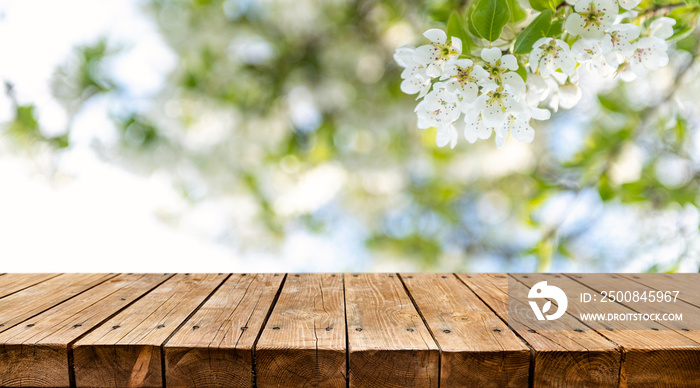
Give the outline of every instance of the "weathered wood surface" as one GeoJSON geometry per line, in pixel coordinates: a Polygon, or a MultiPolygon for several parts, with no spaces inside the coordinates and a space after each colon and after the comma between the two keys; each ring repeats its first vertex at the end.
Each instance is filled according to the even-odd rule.
{"type": "Polygon", "coordinates": [[[253,348],[267,316],[284,278],[284,274],[233,274],[185,324],[165,345],[166,382],[168,387],[251,387],[253,380],[253,348]]]}
{"type": "Polygon", "coordinates": [[[228,276],[221,274],[178,274],[169,279],[147,295],[98,327],[73,345],[73,357],[76,385],[80,387],[121,387],[125,386],[162,387],[163,383],[162,371],[161,347],[164,343],[228,276]]]}
{"type": "MultiPolygon", "coordinates": [[[[591,330],[572,316],[567,314],[559,319],[573,330],[549,330],[545,331],[529,330],[517,330],[516,333],[528,343],[534,354],[533,364],[530,378],[535,386],[594,387],[618,387],[621,354],[617,346],[596,332],[591,330]]],[[[459,274],[457,275],[500,316],[507,321],[508,313],[507,301],[508,275],[502,274],[483,274],[479,275],[459,274]]],[[[517,283],[524,287],[523,283],[517,283]]]]}
{"type": "Polygon", "coordinates": [[[96,327],[105,320],[168,278],[169,275],[146,274],[148,275],[119,275],[86,291],[81,294],[26,321],[22,324],[0,333],[0,385],[7,386],[70,387],[69,357],[70,345],[83,334],[96,327]]]}
{"type": "Polygon", "coordinates": [[[58,274],[44,274],[39,273],[35,274],[2,274],[3,277],[0,280],[0,299],[6,296],[30,287],[37,284],[54,277],[58,276],[58,274]]]}
{"type": "MultiPolygon", "coordinates": [[[[685,322],[632,322],[623,330],[611,330],[603,324],[578,320],[579,307],[573,304],[560,320],[571,330],[511,330],[508,313],[508,285],[527,291],[537,279],[519,274],[267,274],[0,274],[0,386],[103,387],[515,387],[700,387],[700,333],[685,322]]],[[[570,295],[587,292],[600,297],[603,290],[681,290],[676,307],[691,318],[700,312],[700,274],[669,275],[627,274],[548,274],[539,276],[561,285],[570,295]]],[[[623,302],[620,311],[663,311],[663,306],[623,302]]],[[[600,305],[590,304],[585,312],[605,312],[600,305]]]]}
{"type": "MultiPolygon", "coordinates": [[[[700,347],[698,331],[682,331],[685,323],[664,321],[649,323],[645,322],[633,323],[644,328],[637,330],[601,330],[601,334],[618,344],[624,351],[623,363],[620,372],[620,380],[629,387],[666,386],[678,386],[684,384],[691,386],[700,386],[700,347]],[[663,374],[656,373],[660,370],[665,370],[663,374]]],[[[593,290],[600,296],[600,291],[623,290],[650,291],[654,289],[616,274],[573,274],[568,276],[572,281],[565,284],[576,292],[593,290]]],[[[631,302],[620,302],[632,312],[651,312],[666,313],[669,308],[668,304],[631,302]]],[[[678,299],[673,308],[682,310],[685,319],[698,320],[698,308],[678,299]]],[[[664,288],[665,290],[678,289],[678,285],[669,282],[664,288]]],[[[695,288],[695,295],[700,291],[700,283],[695,288]]]]}
{"type": "Polygon", "coordinates": [[[335,387],[340,388],[346,386],[346,351],[345,312],[343,286],[343,278],[341,274],[289,274],[272,313],[256,347],[256,374],[258,387],[312,386],[335,387]]]}
{"type": "Polygon", "coordinates": [[[475,386],[486,387],[522,387],[528,384],[530,353],[528,348],[488,306],[484,303],[453,274],[401,274],[402,279],[440,347],[441,353],[441,388],[462,387],[468,381],[475,386]]]}
{"type": "Polygon", "coordinates": [[[437,387],[439,375],[439,356],[438,347],[410,299],[397,275],[393,274],[350,274],[345,276],[346,305],[349,361],[349,387],[437,387]]]}

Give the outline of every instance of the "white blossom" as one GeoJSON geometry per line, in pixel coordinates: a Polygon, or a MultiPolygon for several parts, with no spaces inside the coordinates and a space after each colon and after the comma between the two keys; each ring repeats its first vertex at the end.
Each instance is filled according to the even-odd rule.
{"type": "Polygon", "coordinates": [[[633,51],[633,46],[631,42],[639,37],[641,30],[639,26],[632,24],[627,23],[623,24],[618,24],[611,27],[601,41],[601,48],[603,53],[606,54],[611,52],[615,52],[625,57],[629,57],[633,51]]]}
{"type": "Polygon", "coordinates": [[[430,29],[424,33],[424,36],[430,40],[431,44],[421,46],[415,49],[413,59],[415,62],[426,66],[426,72],[429,77],[439,77],[441,74],[447,62],[455,60],[462,52],[462,42],[458,37],[452,37],[448,42],[446,33],[439,29],[430,29]]]}
{"type": "Polygon", "coordinates": [[[578,85],[578,73],[576,70],[571,76],[567,76],[560,73],[553,73],[551,77],[546,80],[550,88],[549,105],[555,112],[560,108],[569,109],[576,105],[580,100],[582,96],[582,93],[578,85]]]}
{"type": "Polygon", "coordinates": [[[667,43],[663,40],[653,36],[639,39],[634,46],[634,52],[629,62],[631,71],[638,75],[643,75],[649,70],[654,70],[659,68],[668,64],[669,60],[667,52],[667,43]]]}
{"type": "Polygon", "coordinates": [[[482,118],[479,110],[473,108],[467,110],[464,119],[465,124],[464,135],[468,142],[473,143],[478,139],[489,139],[493,131],[491,127],[487,127],[482,118]]]}
{"type": "Polygon", "coordinates": [[[458,59],[455,63],[448,65],[442,75],[441,80],[448,80],[447,82],[455,85],[459,89],[463,102],[472,102],[476,99],[479,89],[478,83],[489,76],[482,66],[475,64],[470,59],[458,59]]]}
{"type": "Polygon", "coordinates": [[[451,148],[455,148],[458,138],[458,133],[455,126],[451,123],[445,125],[441,125],[437,127],[437,131],[436,142],[439,147],[443,147],[449,144],[451,148]]]}
{"type": "Polygon", "coordinates": [[[507,84],[497,89],[488,91],[480,95],[476,100],[474,105],[480,112],[486,126],[498,128],[503,125],[508,115],[516,110],[520,106],[518,101],[521,93],[524,95],[524,84],[522,92],[507,84]]]}
{"type": "MultiPolygon", "coordinates": [[[[481,58],[485,61],[484,68],[489,76],[481,80],[480,85],[492,90],[498,88],[504,81],[503,76],[506,74],[517,74],[509,72],[518,70],[518,65],[517,60],[514,55],[508,54],[504,56],[499,48],[493,47],[495,48],[484,48],[481,53],[481,58]]],[[[521,77],[519,81],[523,81],[521,77]]]]}
{"type": "Polygon", "coordinates": [[[550,93],[550,89],[545,79],[542,75],[538,74],[529,74],[526,84],[526,91],[525,104],[528,106],[537,106],[541,102],[546,100],[550,93]]]}
{"type": "Polygon", "coordinates": [[[535,72],[539,68],[540,74],[544,77],[548,76],[557,69],[561,69],[562,73],[569,74],[576,68],[576,61],[574,57],[571,53],[568,44],[562,40],[547,37],[543,37],[536,41],[530,54],[529,61],[532,71],[535,72]]]}
{"type": "Polygon", "coordinates": [[[676,23],[676,20],[671,18],[665,17],[661,17],[652,21],[649,27],[650,32],[650,36],[656,37],[660,39],[666,39],[670,38],[673,34],[673,27],[676,23]]]}
{"type": "Polygon", "coordinates": [[[431,85],[431,78],[426,74],[426,65],[415,62],[414,57],[415,48],[407,46],[401,46],[395,51],[394,58],[397,63],[404,69],[400,76],[403,80],[400,87],[403,92],[407,94],[414,94],[419,93],[418,99],[426,95],[429,90],[431,85]]]}
{"type": "Polygon", "coordinates": [[[584,38],[591,39],[601,39],[604,35],[605,31],[613,24],[618,13],[618,4],[613,0],[578,0],[574,7],[575,12],[568,17],[565,23],[565,28],[570,34],[579,35],[584,38]]]}
{"type": "MultiPolygon", "coordinates": [[[[576,10],[566,19],[565,26],[568,33],[579,36],[570,48],[566,41],[550,37],[541,38],[535,42],[529,56],[527,82],[516,72],[519,68],[518,58],[511,54],[504,55],[499,47],[483,48],[480,55],[482,62],[477,58],[459,58],[462,51],[462,41],[455,37],[448,39],[444,31],[434,29],[426,31],[424,36],[432,42],[416,49],[406,46],[397,48],[393,58],[403,68],[401,90],[409,94],[417,94],[420,101],[415,108],[419,128],[437,128],[436,143],[439,147],[455,147],[459,136],[455,123],[463,115],[464,126],[463,135],[468,142],[473,143],[480,139],[489,139],[494,132],[497,147],[502,147],[510,133],[519,142],[531,142],[536,134],[531,120],[549,120],[552,112],[539,106],[547,106],[554,111],[572,108],[581,100],[582,94],[579,84],[578,64],[586,64],[589,69],[603,77],[620,75],[624,80],[668,64],[667,39],[673,35],[674,20],[666,17],[657,18],[650,23],[643,36],[638,25],[622,22],[626,18],[618,17],[618,3],[612,0],[566,0],[576,10]]],[[[622,6],[635,7],[637,3],[633,0],[622,6]]],[[[634,15],[636,11],[628,11],[623,15],[634,15]]]]}
{"type": "Polygon", "coordinates": [[[578,39],[571,47],[571,51],[576,60],[580,63],[585,63],[589,62],[595,58],[603,53],[603,51],[599,42],[595,40],[583,39],[578,39]]]}
{"type": "Polygon", "coordinates": [[[596,56],[591,59],[591,61],[587,64],[589,69],[595,73],[597,73],[600,77],[607,78],[614,76],[618,69],[618,65],[614,66],[608,62],[608,58],[613,57],[614,59],[614,63],[619,63],[619,59],[609,53],[605,55],[601,54],[596,56]]]}
{"type": "Polygon", "coordinates": [[[419,103],[416,108],[416,112],[418,116],[418,124],[419,128],[424,129],[431,127],[438,127],[453,123],[458,119],[461,113],[461,106],[462,102],[459,99],[458,95],[449,89],[447,84],[443,82],[438,82],[433,85],[433,90],[425,96],[424,100],[419,103]]]}
{"type": "Polygon", "coordinates": [[[668,45],[665,40],[669,38],[673,35],[673,26],[676,22],[675,19],[664,17],[653,20],[649,27],[649,36],[638,39],[633,46],[633,52],[629,60],[630,70],[637,75],[642,75],[651,70],[655,70],[668,64],[669,60],[667,51],[668,45]]]}

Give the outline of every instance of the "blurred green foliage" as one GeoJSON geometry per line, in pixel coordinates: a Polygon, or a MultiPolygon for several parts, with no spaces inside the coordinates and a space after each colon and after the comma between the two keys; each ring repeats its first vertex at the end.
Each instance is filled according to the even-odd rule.
{"type": "MultiPolygon", "coordinates": [[[[435,132],[417,130],[412,112],[414,100],[400,92],[400,69],[393,63],[392,54],[398,44],[420,42],[422,30],[437,26],[465,36],[474,28],[455,16],[470,12],[468,2],[432,0],[421,2],[355,0],[351,1],[153,0],[144,5],[178,61],[161,94],[153,98],[149,109],[122,108],[112,113],[121,140],[109,154],[114,162],[141,169],[168,171],[192,204],[210,198],[246,197],[256,206],[251,229],[258,232],[254,247],[272,247],[297,227],[324,234],[343,220],[352,219],[366,230],[366,245],[378,254],[412,261],[418,269],[471,270],[473,257],[496,261],[504,265],[531,257],[536,266],[511,268],[547,271],[573,259],[589,262],[621,261],[613,251],[609,256],[581,257],[575,246],[584,240],[591,224],[567,232],[560,229],[568,214],[557,222],[543,221],[540,213],[553,197],[596,190],[605,206],[633,206],[643,212],[687,205],[699,206],[697,170],[677,187],[665,187],[654,170],[658,160],[669,155],[693,162],[693,140],[697,122],[676,105],[672,94],[687,72],[695,71],[698,46],[696,1],[670,12],[678,21],[676,50],[684,59],[673,63],[670,95],[637,103],[633,87],[621,83],[600,93],[583,118],[574,112],[557,115],[549,127],[540,126],[534,144],[497,150],[491,143],[469,145],[464,142],[455,150],[438,149],[434,144],[435,132]],[[322,166],[337,168],[345,173],[340,192],[318,206],[290,210],[279,206],[280,199],[322,166]],[[625,183],[614,177],[625,150],[632,146],[643,149],[646,156],[639,178],[625,183]],[[552,141],[563,125],[575,125],[584,141],[569,155],[557,156],[564,140],[552,141]],[[193,147],[193,139],[212,125],[224,121],[224,136],[193,147]],[[460,261],[448,260],[457,251],[460,261]]],[[[123,49],[100,37],[94,44],[76,48],[76,58],[55,71],[54,94],[72,116],[77,113],[94,96],[117,95],[121,87],[109,74],[107,63],[123,49]]],[[[16,105],[15,119],[5,130],[22,144],[45,142],[59,150],[70,148],[70,131],[61,137],[42,136],[33,105],[16,105]]],[[[509,1],[511,23],[525,18],[525,12],[517,1],[509,1]]],[[[561,27],[561,18],[535,31],[529,41],[561,27]]],[[[530,1],[532,7],[555,10],[560,2],[530,1]]],[[[651,271],[677,270],[676,264],[649,266],[651,271]]],[[[689,251],[677,261],[694,259],[689,251]]],[[[652,1],[645,8],[669,3],[652,1]]]]}

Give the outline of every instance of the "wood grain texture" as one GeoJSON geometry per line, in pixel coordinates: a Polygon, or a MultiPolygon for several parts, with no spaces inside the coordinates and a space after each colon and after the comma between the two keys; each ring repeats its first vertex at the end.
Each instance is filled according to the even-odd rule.
{"type": "MultiPolygon", "coordinates": [[[[620,345],[624,352],[623,362],[620,374],[621,386],[632,387],[665,386],[682,387],[700,387],[700,345],[697,341],[697,331],[670,330],[684,325],[675,321],[651,322],[631,322],[632,330],[606,330],[602,327],[598,328],[601,334],[620,345]],[[661,369],[665,373],[658,373],[661,369]]],[[[648,291],[653,289],[615,274],[572,274],[567,276],[566,290],[576,294],[589,291],[601,299],[600,291],[625,290],[648,291]]],[[[627,313],[640,312],[644,313],[655,312],[663,313],[669,306],[665,303],[643,303],[625,302],[616,304],[621,307],[615,310],[627,313]]],[[[682,308],[685,320],[687,315],[693,319],[689,311],[698,309],[679,300],[674,306],[682,308]]],[[[666,285],[666,290],[676,289],[672,283],[666,285]]]]}
{"type": "Polygon", "coordinates": [[[335,387],[340,388],[346,386],[346,358],[345,313],[343,289],[343,277],[339,274],[289,274],[272,313],[256,347],[257,386],[261,388],[274,387],[335,387]]]}
{"type": "Polygon", "coordinates": [[[29,273],[31,274],[13,273],[9,274],[3,274],[0,278],[0,299],[6,296],[30,287],[46,280],[50,279],[59,275],[60,274],[29,273]]]}
{"type": "Polygon", "coordinates": [[[83,292],[115,276],[114,274],[62,274],[62,275],[49,279],[33,286],[12,294],[0,299],[0,332],[8,329],[17,324],[22,322],[83,292]]]}
{"type": "Polygon", "coordinates": [[[166,386],[171,387],[252,387],[252,357],[254,344],[284,278],[284,274],[233,274],[182,327],[164,346],[166,373],[166,386]]]}
{"type": "Polygon", "coordinates": [[[119,275],[88,290],[75,297],[36,316],[0,334],[0,386],[13,387],[31,386],[38,387],[68,387],[70,383],[69,378],[69,352],[70,344],[79,337],[166,279],[171,275],[152,274],[148,275],[119,275]]]}
{"type": "Polygon", "coordinates": [[[679,291],[677,298],[700,308],[700,292],[697,291],[700,286],[700,273],[676,273],[672,274],[666,273],[645,273],[643,274],[617,274],[617,276],[631,280],[658,291],[676,290],[679,291]]]}
{"type": "Polygon", "coordinates": [[[349,361],[349,387],[437,387],[439,375],[439,352],[436,344],[405,291],[397,275],[391,274],[353,274],[345,276],[346,305],[349,361]]]}
{"type": "Polygon", "coordinates": [[[161,346],[228,276],[221,274],[177,274],[139,300],[76,342],[73,347],[75,378],[78,387],[162,387],[162,359],[161,346]]]}
{"type": "Polygon", "coordinates": [[[401,278],[435,338],[441,349],[441,388],[464,387],[466,381],[475,386],[484,387],[522,387],[528,384],[530,357],[529,349],[506,325],[499,317],[456,277],[452,274],[401,274],[401,278]]]}
{"type": "MultiPolygon", "coordinates": [[[[516,333],[528,343],[534,354],[531,380],[534,387],[617,387],[619,382],[619,373],[621,362],[621,352],[615,344],[579,322],[573,316],[566,314],[561,319],[573,330],[517,330],[516,333]]],[[[502,318],[508,320],[508,274],[457,274],[463,281],[502,318]]],[[[523,287],[522,283],[516,283],[523,287]]]]}

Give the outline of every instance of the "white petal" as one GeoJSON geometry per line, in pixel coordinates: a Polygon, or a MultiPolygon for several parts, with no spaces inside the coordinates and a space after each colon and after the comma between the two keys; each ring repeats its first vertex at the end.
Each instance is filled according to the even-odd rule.
{"type": "Polygon", "coordinates": [[[495,139],[497,147],[497,148],[501,148],[504,145],[507,134],[505,135],[501,135],[497,133],[495,139]]]}
{"type": "Polygon", "coordinates": [[[456,37],[452,36],[454,37],[451,37],[451,48],[459,53],[462,53],[462,42],[460,38],[456,37]]]}
{"type": "Polygon", "coordinates": [[[637,6],[641,1],[642,0],[619,0],[619,5],[623,8],[627,10],[629,10],[637,6]]]}
{"type": "Polygon", "coordinates": [[[574,55],[568,54],[566,55],[561,55],[558,64],[558,66],[564,74],[569,74],[573,73],[576,68],[577,63],[573,56],[574,55]]]}
{"type": "Polygon", "coordinates": [[[676,20],[671,18],[666,17],[662,17],[654,20],[650,25],[651,35],[658,38],[662,39],[666,39],[670,38],[673,34],[673,27],[676,23],[676,20]]]}
{"type": "Polygon", "coordinates": [[[548,120],[551,116],[551,112],[548,110],[535,107],[530,107],[529,110],[533,119],[542,121],[543,120],[548,120]]]}
{"type": "Polygon", "coordinates": [[[466,69],[472,66],[474,62],[469,59],[463,58],[462,59],[458,59],[454,64],[456,69],[457,66],[463,69],[466,69]]]}
{"type": "Polygon", "coordinates": [[[477,97],[478,93],[478,87],[475,83],[471,82],[467,82],[464,86],[462,94],[463,101],[469,103],[473,102],[477,97]]]}
{"type": "Polygon", "coordinates": [[[401,91],[407,94],[413,94],[417,93],[423,89],[424,83],[420,79],[416,77],[412,77],[405,80],[400,84],[401,91]]]}
{"type": "Polygon", "coordinates": [[[585,20],[579,14],[573,13],[566,19],[565,28],[567,32],[573,35],[580,35],[583,31],[585,24],[585,20]]]}
{"type": "Polygon", "coordinates": [[[554,38],[548,37],[544,37],[539,39],[533,44],[533,48],[539,48],[543,45],[547,44],[554,38]]]}
{"type": "Polygon", "coordinates": [[[451,124],[445,125],[438,126],[437,131],[436,142],[439,147],[443,147],[449,143],[453,149],[456,144],[458,135],[455,127],[451,124]]]}
{"type": "Polygon", "coordinates": [[[496,65],[494,64],[501,58],[502,54],[501,50],[496,47],[492,47],[494,48],[486,48],[482,50],[481,54],[481,58],[485,61],[492,65],[496,65]]]}
{"type": "Polygon", "coordinates": [[[533,73],[537,71],[537,69],[540,65],[540,61],[541,55],[543,51],[544,50],[536,48],[531,51],[531,52],[529,56],[529,64],[531,69],[533,73]]]}
{"type": "Polygon", "coordinates": [[[465,139],[470,143],[475,143],[478,138],[478,132],[479,122],[475,121],[470,121],[472,122],[465,122],[465,126],[463,131],[465,139]]]}
{"type": "Polygon", "coordinates": [[[518,69],[518,65],[517,60],[514,55],[509,54],[501,57],[501,68],[505,68],[512,71],[516,71],[518,69]]]}
{"type": "Polygon", "coordinates": [[[418,64],[427,65],[433,62],[436,58],[436,48],[431,45],[424,45],[415,49],[412,60],[418,64]]]}
{"type": "Polygon", "coordinates": [[[521,120],[516,120],[511,128],[511,132],[514,138],[518,141],[528,143],[532,142],[534,138],[535,132],[533,128],[528,124],[520,121],[521,120]]]}
{"type": "Polygon", "coordinates": [[[607,53],[613,50],[614,46],[614,44],[613,37],[609,34],[605,34],[600,43],[600,48],[601,46],[602,53],[607,53]]]}
{"type": "Polygon", "coordinates": [[[576,105],[580,100],[582,96],[581,89],[576,85],[571,84],[568,84],[560,86],[559,91],[559,97],[560,99],[559,104],[562,108],[569,109],[576,105]]]}
{"type": "Polygon", "coordinates": [[[438,44],[443,45],[446,43],[447,37],[446,33],[443,30],[439,29],[428,29],[423,35],[428,39],[433,42],[438,44]]]}
{"type": "MultiPolygon", "coordinates": [[[[630,41],[636,39],[640,36],[641,31],[640,27],[634,24],[628,23],[621,24],[615,25],[609,30],[616,31],[621,40],[630,41]]],[[[653,31],[654,22],[658,21],[658,19],[653,22],[651,27],[649,28],[653,31]]],[[[675,20],[671,19],[675,24],[675,20]]],[[[672,35],[672,28],[671,33],[672,35]]]]}
{"type": "Polygon", "coordinates": [[[395,61],[402,67],[407,67],[412,60],[413,55],[415,48],[408,46],[399,46],[396,50],[393,56],[395,61]]]}
{"type": "Polygon", "coordinates": [[[489,74],[482,66],[478,65],[474,65],[472,69],[472,76],[478,80],[486,78],[490,77],[489,76],[489,74]]]}
{"type": "Polygon", "coordinates": [[[617,2],[614,0],[590,0],[590,3],[594,4],[596,10],[602,10],[604,13],[604,15],[608,15],[612,14],[617,15],[618,9],[617,2]]]}
{"type": "Polygon", "coordinates": [[[458,137],[458,133],[456,128],[454,125],[450,124],[449,127],[451,138],[450,142],[450,146],[453,150],[454,149],[457,143],[458,137]]]}
{"type": "Polygon", "coordinates": [[[502,76],[503,83],[510,86],[516,93],[525,93],[526,89],[525,84],[520,75],[514,72],[508,72],[502,76]]]}
{"type": "Polygon", "coordinates": [[[438,77],[442,74],[442,69],[436,64],[435,63],[431,63],[427,68],[426,70],[426,74],[431,77],[438,77]]]}
{"type": "Polygon", "coordinates": [[[485,139],[483,140],[490,138],[490,137],[493,132],[492,128],[490,128],[486,127],[483,123],[477,128],[477,136],[481,139],[485,139]]]}
{"type": "Polygon", "coordinates": [[[500,127],[503,123],[506,117],[500,103],[495,103],[486,106],[482,112],[482,117],[484,121],[486,126],[500,127]]]}

